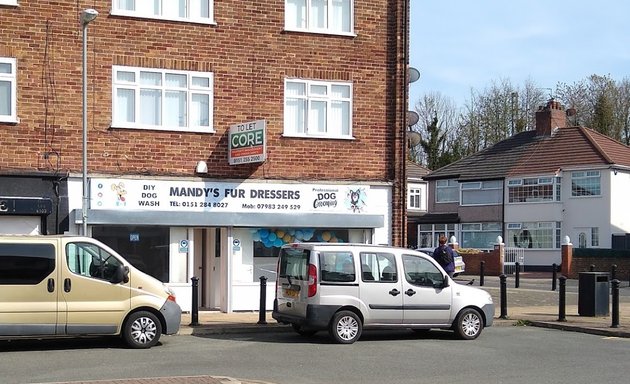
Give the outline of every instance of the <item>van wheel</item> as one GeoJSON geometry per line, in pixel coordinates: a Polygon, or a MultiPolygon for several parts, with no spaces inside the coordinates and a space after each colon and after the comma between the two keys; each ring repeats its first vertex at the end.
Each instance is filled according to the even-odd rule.
{"type": "Polygon", "coordinates": [[[317,331],[312,329],[308,329],[303,327],[298,324],[292,323],[291,325],[294,331],[300,335],[305,337],[309,337],[314,335],[317,331]]]}
{"type": "Polygon", "coordinates": [[[122,337],[129,347],[137,349],[149,348],[157,344],[162,332],[162,327],[160,322],[156,316],[150,312],[146,311],[140,311],[131,314],[125,322],[122,337]]]}
{"type": "Polygon", "coordinates": [[[329,332],[331,336],[336,342],[344,344],[351,344],[358,340],[362,332],[362,324],[360,319],[353,311],[341,311],[336,313],[331,322],[329,332]]]}
{"type": "Polygon", "coordinates": [[[454,330],[457,336],[462,339],[467,340],[472,340],[477,338],[480,334],[483,328],[483,319],[478,311],[472,308],[466,308],[461,311],[457,317],[454,326],[454,330]]]}

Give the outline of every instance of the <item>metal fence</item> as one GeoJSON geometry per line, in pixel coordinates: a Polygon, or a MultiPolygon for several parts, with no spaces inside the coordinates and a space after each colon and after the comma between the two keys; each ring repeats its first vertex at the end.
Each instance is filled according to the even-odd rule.
{"type": "Polygon", "coordinates": [[[503,274],[514,274],[516,271],[516,262],[520,263],[519,264],[519,272],[524,272],[524,249],[515,247],[504,247],[503,274]]]}

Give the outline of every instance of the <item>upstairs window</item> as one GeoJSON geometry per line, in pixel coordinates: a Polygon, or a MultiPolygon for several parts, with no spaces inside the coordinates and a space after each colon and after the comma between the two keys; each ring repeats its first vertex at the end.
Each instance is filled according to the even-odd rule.
{"type": "Polygon", "coordinates": [[[536,202],[547,202],[560,201],[560,177],[540,177],[536,178],[512,179],[508,181],[508,201],[511,203],[536,202]]]}
{"type": "Polygon", "coordinates": [[[572,197],[587,196],[601,196],[601,180],[600,171],[581,171],[577,172],[571,172],[572,192],[572,197]]]}
{"type": "Polygon", "coordinates": [[[113,121],[112,126],[120,128],[127,128],[184,131],[189,132],[213,132],[212,110],[213,106],[213,74],[205,72],[193,72],[157,69],[140,68],[113,66],[113,121]]]}
{"type": "Polygon", "coordinates": [[[144,18],[160,19],[209,24],[213,23],[213,0],[114,0],[112,6],[111,14],[144,18]]]}
{"type": "Polygon", "coordinates": [[[285,0],[285,28],[286,30],[348,35],[353,34],[353,17],[354,0],[285,0]]]}
{"type": "Polygon", "coordinates": [[[457,180],[453,179],[448,179],[444,180],[436,180],[436,203],[446,203],[459,202],[459,188],[457,180]]]}
{"type": "Polygon", "coordinates": [[[284,122],[284,135],[291,136],[301,136],[327,138],[351,138],[352,114],[352,86],[348,83],[344,83],[290,79],[285,81],[284,122]]]}
{"type": "Polygon", "coordinates": [[[17,87],[16,72],[16,59],[12,58],[6,58],[0,57],[0,122],[17,122],[16,105],[16,91],[17,87]]]}
{"type": "Polygon", "coordinates": [[[410,187],[408,191],[409,202],[408,207],[410,209],[422,209],[421,198],[422,198],[421,193],[422,192],[420,188],[416,188],[410,187]]]}
{"type": "Polygon", "coordinates": [[[493,181],[470,182],[460,183],[461,193],[461,205],[487,205],[500,204],[502,201],[503,192],[502,187],[502,182],[498,179],[493,181]]]}

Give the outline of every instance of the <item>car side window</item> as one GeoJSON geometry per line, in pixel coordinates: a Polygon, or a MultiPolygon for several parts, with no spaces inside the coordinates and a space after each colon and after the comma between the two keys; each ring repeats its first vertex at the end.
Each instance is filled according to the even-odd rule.
{"type": "Polygon", "coordinates": [[[396,262],[393,254],[385,253],[377,253],[363,252],[360,254],[361,264],[362,280],[366,282],[397,282],[398,280],[396,262]]]}
{"type": "Polygon", "coordinates": [[[402,258],[405,277],[406,281],[412,285],[433,287],[436,283],[440,283],[444,281],[444,277],[437,267],[429,260],[419,256],[411,255],[403,255],[402,258]]]}
{"type": "Polygon", "coordinates": [[[66,247],[66,258],[68,267],[73,273],[87,277],[95,278],[110,281],[114,278],[116,271],[121,264],[119,260],[105,250],[91,243],[85,243],[78,242],[74,243],[68,243],[66,247]]]}

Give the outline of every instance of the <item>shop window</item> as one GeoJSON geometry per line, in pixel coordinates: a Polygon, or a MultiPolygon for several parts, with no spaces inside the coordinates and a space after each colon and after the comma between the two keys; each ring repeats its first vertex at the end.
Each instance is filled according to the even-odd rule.
{"type": "Polygon", "coordinates": [[[107,245],[116,251],[135,267],[163,282],[169,282],[169,228],[156,226],[95,226],[92,230],[93,237],[107,245]]]}

